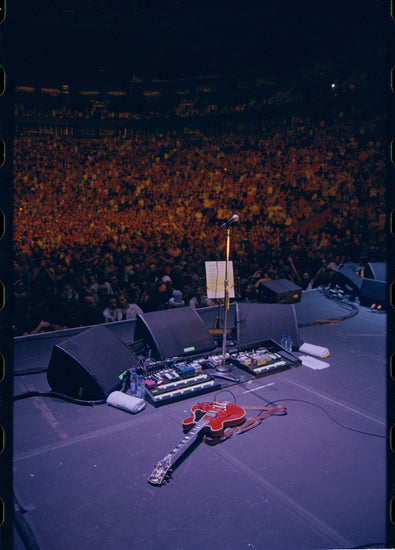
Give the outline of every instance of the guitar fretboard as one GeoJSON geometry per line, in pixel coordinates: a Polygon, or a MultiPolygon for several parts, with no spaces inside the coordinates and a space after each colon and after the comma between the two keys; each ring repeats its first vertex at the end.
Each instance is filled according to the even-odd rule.
{"type": "Polygon", "coordinates": [[[184,451],[185,447],[192,443],[195,438],[204,427],[210,423],[210,420],[204,417],[198,421],[193,427],[184,437],[168,454],[164,459],[170,459],[172,465],[175,461],[175,457],[179,454],[184,451]]]}

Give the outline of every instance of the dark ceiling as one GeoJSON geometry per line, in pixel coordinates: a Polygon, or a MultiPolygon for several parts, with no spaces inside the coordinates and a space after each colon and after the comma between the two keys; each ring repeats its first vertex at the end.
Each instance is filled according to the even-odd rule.
{"type": "Polygon", "coordinates": [[[177,78],[190,76],[234,73],[238,72],[271,73],[280,69],[298,68],[313,64],[340,64],[357,67],[368,67],[375,64],[384,51],[386,26],[392,24],[386,0],[334,0],[330,2],[277,0],[189,0],[131,0],[127,1],[89,0],[35,0],[11,0],[7,9],[6,25],[8,45],[6,63],[12,63],[17,81],[31,78],[128,81],[134,76],[153,78],[177,78]]]}

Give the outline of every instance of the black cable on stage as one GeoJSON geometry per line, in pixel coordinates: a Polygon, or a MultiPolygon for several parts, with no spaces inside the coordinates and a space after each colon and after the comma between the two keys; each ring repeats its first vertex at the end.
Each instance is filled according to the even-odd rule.
{"type": "Polygon", "coordinates": [[[53,397],[73,403],[87,406],[91,406],[98,405],[106,403],[106,400],[94,400],[90,401],[77,399],[60,393],[49,391],[51,392],[45,392],[32,391],[17,395],[13,397],[13,401],[19,400],[32,397],[53,397]]]}
{"type": "Polygon", "coordinates": [[[222,389],[215,395],[214,400],[217,400],[217,396],[222,393],[225,392],[227,392],[231,394],[233,398],[234,404],[236,404],[236,398],[235,394],[231,391],[227,389],[222,389]]]}
{"type": "Polygon", "coordinates": [[[345,300],[343,295],[339,298],[337,295],[332,293],[326,289],[321,289],[320,292],[322,294],[328,299],[334,302],[343,307],[347,308],[347,307],[352,310],[355,310],[357,314],[359,311],[359,307],[354,303],[345,300]]]}
{"type": "Polygon", "coordinates": [[[376,434],[353,428],[346,425],[340,422],[335,418],[327,412],[325,408],[313,402],[306,400],[291,398],[286,399],[280,399],[272,401],[267,403],[267,407],[271,405],[278,402],[285,402],[289,401],[305,403],[316,407],[322,410],[330,419],[341,427],[348,430],[364,435],[385,439],[388,437],[385,435],[376,434]]]}

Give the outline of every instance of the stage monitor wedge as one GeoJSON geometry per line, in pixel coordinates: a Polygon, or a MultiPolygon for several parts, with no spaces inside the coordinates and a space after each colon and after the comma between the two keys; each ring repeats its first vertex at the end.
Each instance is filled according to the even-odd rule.
{"type": "Polygon", "coordinates": [[[372,279],[364,278],[362,284],[361,291],[359,296],[360,304],[363,306],[371,307],[374,304],[384,306],[386,305],[387,297],[387,286],[385,281],[381,280],[372,279]]]}
{"type": "Polygon", "coordinates": [[[119,338],[110,330],[103,326],[93,326],[53,347],[47,371],[47,380],[53,391],[76,399],[87,401],[104,401],[111,392],[121,388],[121,380],[120,375],[127,370],[136,366],[138,362],[136,354],[119,338]]]}
{"type": "Polygon", "coordinates": [[[363,278],[357,273],[361,268],[358,264],[352,263],[347,263],[337,271],[337,275],[336,279],[341,286],[345,285],[345,286],[350,288],[358,292],[361,290],[363,278]]]}
{"type": "Polygon", "coordinates": [[[374,279],[380,281],[387,281],[387,266],[385,262],[369,262],[366,267],[364,275],[366,279],[367,278],[374,279]]]}
{"type": "Polygon", "coordinates": [[[152,352],[152,357],[158,360],[163,360],[175,357],[183,357],[201,354],[215,349],[215,342],[204,322],[196,311],[191,306],[183,307],[145,313],[138,315],[134,335],[135,341],[140,340],[146,340],[152,352]]]}
{"type": "Polygon", "coordinates": [[[278,343],[281,343],[281,337],[285,334],[292,337],[293,345],[294,350],[299,348],[302,343],[300,339],[297,318],[294,304],[272,304],[250,303],[244,302],[237,304],[237,312],[236,316],[237,328],[237,345],[244,345],[256,343],[264,340],[271,339],[278,343]]]}

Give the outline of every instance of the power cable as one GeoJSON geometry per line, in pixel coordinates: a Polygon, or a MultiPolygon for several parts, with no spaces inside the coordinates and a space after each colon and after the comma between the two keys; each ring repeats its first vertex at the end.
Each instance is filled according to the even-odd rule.
{"type": "Polygon", "coordinates": [[[285,402],[290,401],[303,403],[311,405],[316,407],[323,411],[331,420],[341,427],[348,430],[364,435],[385,439],[387,438],[387,436],[364,431],[353,428],[344,424],[339,421],[326,411],[324,407],[313,402],[306,400],[289,398],[287,399],[281,399],[272,401],[267,403],[268,407],[269,406],[275,403],[281,402],[285,402]]]}
{"type": "Polygon", "coordinates": [[[13,397],[13,401],[19,400],[32,397],[53,397],[67,401],[73,403],[82,405],[91,406],[98,405],[106,403],[106,400],[83,400],[77,399],[60,393],[49,391],[51,392],[45,392],[32,391],[17,395],[13,397]]]}

